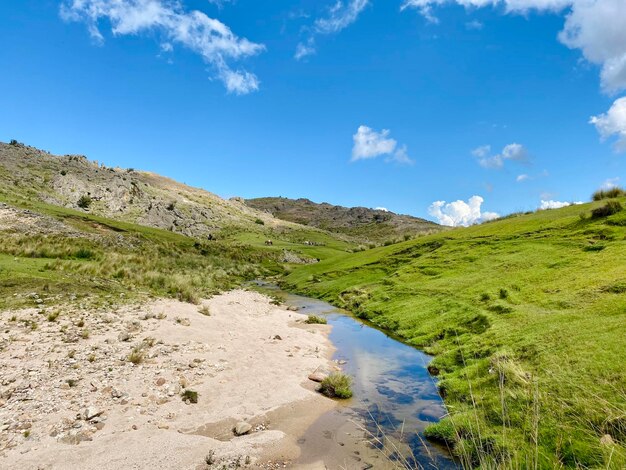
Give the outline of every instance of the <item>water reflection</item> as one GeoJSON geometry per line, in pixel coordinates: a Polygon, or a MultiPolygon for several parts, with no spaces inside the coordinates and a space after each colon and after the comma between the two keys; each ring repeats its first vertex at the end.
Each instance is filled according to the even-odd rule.
{"type": "MultiPolygon", "coordinates": [[[[353,399],[346,403],[347,408],[340,412],[350,419],[358,419],[371,436],[385,436],[396,441],[398,448],[408,446],[413,456],[408,462],[416,466],[445,469],[457,467],[446,450],[436,447],[424,440],[423,431],[427,425],[438,420],[445,415],[446,409],[437,391],[436,383],[426,369],[431,357],[416,349],[401,342],[322,301],[294,295],[287,294],[286,303],[300,308],[302,314],[325,315],[332,328],[330,338],[336,348],[334,359],[346,363],[341,366],[345,372],[353,377],[353,399]]],[[[321,432],[336,432],[332,429],[321,432]]],[[[327,419],[327,423],[337,423],[327,419]]]]}

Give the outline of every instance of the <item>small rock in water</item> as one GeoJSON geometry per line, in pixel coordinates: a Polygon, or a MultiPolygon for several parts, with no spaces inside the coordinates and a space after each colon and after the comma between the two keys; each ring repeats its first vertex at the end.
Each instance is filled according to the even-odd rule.
{"type": "Polygon", "coordinates": [[[242,422],[237,423],[234,430],[235,435],[239,436],[244,435],[248,433],[252,430],[252,426],[248,423],[242,421],[242,422]]]}

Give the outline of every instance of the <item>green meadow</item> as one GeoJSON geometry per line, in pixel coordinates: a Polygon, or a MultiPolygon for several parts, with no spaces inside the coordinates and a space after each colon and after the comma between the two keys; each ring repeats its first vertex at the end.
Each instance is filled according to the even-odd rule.
{"type": "Polygon", "coordinates": [[[199,240],[169,231],[125,222],[27,199],[5,197],[0,200],[12,206],[48,216],[61,222],[75,231],[78,236],[69,236],[51,229],[48,233],[30,233],[22,231],[2,231],[0,238],[0,309],[33,304],[28,294],[35,293],[47,295],[48,303],[65,299],[68,295],[90,298],[97,302],[107,299],[125,299],[150,296],[167,296],[194,303],[200,299],[240,285],[244,281],[281,274],[290,267],[282,261],[283,251],[287,249],[305,258],[325,258],[345,251],[349,245],[317,230],[296,229],[280,232],[254,227],[245,232],[241,228],[223,229],[215,241],[199,240]],[[320,246],[303,245],[303,240],[316,240],[320,246]],[[268,236],[272,237],[273,246],[264,246],[268,236]]]}
{"type": "Polygon", "coordinates": [[[285,288],[324,299],[403,337],[408,342],[435,356],[430,368],[448,407],[448,416],[427,429],[427,437],[449,444],[467,467],[496,468],[626,468],[626,211],[592,218],[591,210],[606,206],[606,199],[588,204],[526,214],[515,214],[503,219],[352,254],[342,254],[312,265],[297,268],[286,277],[285,288]]]}

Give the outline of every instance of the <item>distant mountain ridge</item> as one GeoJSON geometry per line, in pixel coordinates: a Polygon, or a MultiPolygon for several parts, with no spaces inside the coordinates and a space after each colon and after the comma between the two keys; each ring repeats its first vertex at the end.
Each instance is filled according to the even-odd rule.
{"type": "Polygon", "coordinates": [[[350,236],[363,241],[378,241],[434,233],[444,230],[444,227],[427,220],[407,215],[401,215],[386,210],[361,207],[346,207],[334,205],[327,203],[316,203],[306,198],[294,199],[279,197],[263,197],[244,201],[248,206],[268,213],[279,219],[350,236]]]}

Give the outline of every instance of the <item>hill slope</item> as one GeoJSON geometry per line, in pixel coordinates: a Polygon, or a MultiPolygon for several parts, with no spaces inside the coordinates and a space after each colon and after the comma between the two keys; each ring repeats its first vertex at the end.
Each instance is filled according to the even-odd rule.
{"type": "Polygon", "coordinates": [[[286,223],[247,206],[239,199],[225,200],[205,190],[190,187],[154,173],[106,167],[79,155],[55,156],[35,148],[19,144],[0,144],[0,196],[39,200],[46,203],[147,226],[164,229],[194,237],[205,237],[227,227],[251,227],[258,218],[271,227],[289,227],[286,223]]]}
{"type": "Polygon", "coordinates": [[[267,212],[280,219],[347,235],[364,242],[371,241],[384,241],[411,236],[429,234],[444,230],[441,226],[426,220],[406,215],[400,215],[392,212],[361,207],[350,208],[323,203],[319,204],[306,199],[291,199],[279,197],[267,197],[245,200],[247,205],[258,210],[267,212]]]}
{"type": "Polygon", "coordinates": [[[108,168],[79,156],[58,157],[25,145],[0,143],[0,309],[18,305],[33,305],[33,294],[47,298],[47,303],[60,302],[67,297],[86,296],[99,302],[114,295],[164,295],[194,302],[200,297],[230,288],[246,280],[281,272],[284,265],[313,262],[353,249],[353,245],[325,231],[275,219],[271,215],[257,211],[236,200],[224,200],[204,190],[192,188],[152,173],[108,168]],[[269,237],[273,242],[269,247],[265,243],[269,237]]]}
{"type": "Polygon", "coordinates": [[[605,201],[509,218],[464,229],[458,229],[399,244],[335,258],[296,270],[287,277],[286,287],[328,300],[403,336],[407,341],[436,356],[430,370],[440,378],[439,387],[449,407],[450,417],[428,429],[429,436],[452,444],[468,466],[528,468],[626,468],[626,233],[626,210],[608,217],[590,218],[590,211],[605,204],[605,201]]]}

